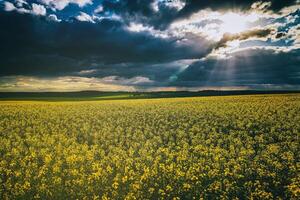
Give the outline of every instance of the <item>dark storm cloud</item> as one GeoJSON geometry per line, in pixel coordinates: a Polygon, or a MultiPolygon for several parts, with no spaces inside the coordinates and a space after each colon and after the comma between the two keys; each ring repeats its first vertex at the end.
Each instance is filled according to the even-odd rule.
{"type": "MultiPolygon", "coordinates": [[[[179,60],[171,62],[164,62],[155,64],[147,63],[121,63],[109,65],[104,65],[94,66],[92,73],[80,73],[78,75],[83,75],[86,77],[99,77],[116,76],[120,77],[129,78],[139,76],[147,77],[153,81],[162,82],[168,81],[172,74],[176,74],[181,67],[189,64],[195,61],[192,60],[179,60]]],[[[74,75],[78,74],[76,73],[74,75]]]]}
{"type": "Polygon", "coordinates": [[[104,0],[102,6],[103,4],[103,11],[100,13],[110,12],[115,13],[119,15],[124,19],[126,23],[131,23],[129,22],[134,21],[145,24],[149,24],[153,26],[158,29],[163,29],[176,17],[177,13],[176,9],[165,6],[163,3],[158,3],[159,8],[159,12],[155,11],[153,7],[153,3],[157,0],[132,0],[114,1],[104,0]]]}
{"type": "MultiPolygon", "coordinates": [[[[186,2],[186,6],[181,10],[179,15],[180,17],[184,17],[188,16],[196,11],[200,10],[201,9],[209,8],[213,10],[226,10],[231,9],[229,10],[239,9],[246,10],[250,9],[252,4],[260,1],[256,0],[221,0],[207,1],[191,0],[187,0],[186,2]]],[[[271,2],[270,8],[269,6],[268,9],[276,12],[285,7],[296,4],[297,0],[272,0],[268,1],[264,2],[271,2]]]]}
{"type": "Polygon", "coordinates": [[[0,35],[0,41],[1,45],[0,54],[0,60],[1,68],[0,75],[42,75],[47,76],[64,74],[92,68],[93,63],[101,63],[102,66],[123,63],[134,63],[142,69],[148,63],[157,63],[183,59],[194,58],[206,55],[209,50],[204,47],[200,52],[184,43],[179,44],[175,38],[168,38],[164,39],[156,37],[147,32],[128,32],[121,22],[107,19],[101,21],[96,23],[80,22],[75,21],[71,22],[64,21],[59,23],[47,20],[43,17],[39,17],[23,14],[23,15],[13,12],[0,12],[0,22],[1,26],[0,35]]]}
{"type": "MultiPolygon", "coordinates": [[[[157,5],[160,11],[155,11],[153,4],[156,0],[127,0],[117,1],[103,0],[103,9],[102,13],[107,12],[112,12],[122,16],[125,20],[132,21],[138,21],[142,23],[149,24],[159,29],[163,29],[167,27],[170,23],[174,21],[182,18],[186,18],[199,11],[208,8],[214,10],[218,10],[222,11],[229,10],[241,10],[248,11],[254,3],[264,2],[265,1],[251,0],[215,0],[211,1],[197,0],[191,0],[181,1],[186,3],[181,10],[177,10],[173,7],[166,6],[165,2],[171,3],[175,1],[173,0],[158,1],[157,5]]],[[[270,0],[271,4],[264,7],[265,11],[268,10],[272,11],[277,12],[286,7],[297,4],[297,0],[270,0]]]]}
{"type": "Polygon", "coordinates": [[[231,57],[224,59],[209,58],[204,60],[193,63],[187,69],[177,76],[177,79],[170,85],[181,86],[240,86],[263,85],[273,84],[274,85],[286,84],[291,85],[300,85],[300,70],[299,66],[300,60],[300,50],[296,49],[289,52],[278,52],[273,49],[248,49],[231,54],[231,57]]]}
{"type": "Polygon", "coordinates": [[[81,81],[88,79],[91,83],[96,80],[123,85],[132,83],[147,87],[169,87],[230,86],[245,86],[262,84],[279,84],[300,85],[299,78],[300,74],[299,65],[299,40],[297,27],[299,23],[299,10],[288,14],[273,15],[269,18],[262,18],[254,22],[249,29],[237,34],[226,34],[218,41],[209,33],[213,29],[223,25],[222,16],[218,19],[200,19],[195,21],[187,18],[196,12],[207,8],[221,12],[229,11],[247,12],[250,8],[258,9],[263,12],[269,11],[278,12],[283,8],[292,5],[296,5],[296,1],[286,0],[287,1],[275,0],[263,5],[259,4],[254,8],[252,3],[260,1],[243,0],[229,1],[220,0],[210,1],[197,1],[187,0],[183,5],[179,1],[129,0],[111,1],[106,0],[80,7],[75,4],[66,5],[62,10],[54,10],[39,1],[31,1],[27,4],[12,10],[0,8],[0,78],[9,77],[33,77],[40,81],[72,76],[81,81]],[[227,43],[234,40],[243,41],[235,53],[223,53],[228,59],[212,58],[211,54],[221,52],[220,47],[226,47],[227,43]],[[43,4],[47,12],[46,16],[38,15],[30,11],[32,7],[32,3],[43,4]],[[274,49],[262,49],[267,46],[274,49]],[[27,13],[21,12],[23,7],[27,13]],[[241,50],[249,47],[253,49],[241,50]],[[286,49],[277,50],[281,47],[286,49]]]}

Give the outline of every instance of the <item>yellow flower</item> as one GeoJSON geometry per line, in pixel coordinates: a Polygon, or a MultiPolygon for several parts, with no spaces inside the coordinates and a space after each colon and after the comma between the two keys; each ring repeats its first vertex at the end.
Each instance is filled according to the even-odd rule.
{"type": "Polygon", "coordinates": [[[119,182],[114,182],[112,186],[113,186],[114,189],[118,189],[119,184],[117,183],[119,182]]]}
{"type": "Polygon", "coordinates": [[[184,190],[187,191],[191,188],[191,185],[187,183],[184,183],[183,186],[184,190]]]}

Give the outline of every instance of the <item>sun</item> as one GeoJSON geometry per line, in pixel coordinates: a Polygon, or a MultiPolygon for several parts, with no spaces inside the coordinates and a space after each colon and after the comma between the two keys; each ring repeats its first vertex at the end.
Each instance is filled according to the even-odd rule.
{"type": "Polygon", "coordinates": [[[226,33],[235,34],[245,31],[249,28],[249,23],[256,21],[259,18],[257,14],[254,13],[246,15],[244,14],[236,13],[232,12],[228,12],[219,16],[219,18],[222,22],[220,25],[219,30],[222,35],[226,33]]]}
{"type": "Polygon", "coordinates": [[[249,28],[249,23],[256,21],[259,17],[257,14],[253,13],[246,15],[237,13],[229,12],[230,13],[226,13],[220,16],[219,19],[223,22],[220,27],[220,32],[224,34],[225,33],[229,33],[234,34],[239,33],[245,31],[249,28]]]}
{"type": "Polygon", "coordinates": [[[220,22],[219,24],[215,23],[205,26],[207,27],[203,30],[208,34],[209,38],[215,41],[219,41],[223,36],[223,35],[227,33],[232,34],[237,34],[246,31],[252,28],[248,25],[253,22],[257,21],[259,19],[259,15],[255,13],[251,13],[245,14],[236,12],[218,13],[217,14],[216,12],[206,18],[211,19],[219,20],[220,22]]]}
{"type": "Polygon", "coordinates": [[[247,28],[247,22],[244,17],[236,13],[227,13],[220,17],[221,21],[223,22],[220,26],[220,32],[223,33],[229,33],[234,34],[242,32],[246,30],[247,28]]]}

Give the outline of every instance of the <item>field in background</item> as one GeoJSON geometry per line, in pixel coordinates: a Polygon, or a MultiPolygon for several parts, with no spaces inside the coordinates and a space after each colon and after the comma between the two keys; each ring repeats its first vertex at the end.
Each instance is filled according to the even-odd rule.
{"type": "Polygon", "coordinates": [[[299,157],[300,127],[300,94],[288,94],[284,95],[267,95],[181,98],[135,100],[56,102],[32,101],[0,101],[0,199],[29,199],[33,197],[44,199],[127,199],[201,199],[213,199],[217,198],[232,199],[236,198],[243,199],[300,199],[300,161],[299,157]]]}
{"type": "Polygon", "coordinates": [[[0,92],[0,101],[15,100],[21,100],[28,101],[32,100],[37,101],[89,101],[102,100],[139,99],[167,98],[192,97],[215,96],[221,96],[244,95],[254,95],[277,94],[300,94],[300,91],[280,90],[277,91],[273,90],[269,91],[259,90],[231,90],[227,91],[217,90],[205,90],[203,91],[197,91],[193,92],[187,91],[156,92],[112,92],[90,91],[68,92],[0,92]]]}

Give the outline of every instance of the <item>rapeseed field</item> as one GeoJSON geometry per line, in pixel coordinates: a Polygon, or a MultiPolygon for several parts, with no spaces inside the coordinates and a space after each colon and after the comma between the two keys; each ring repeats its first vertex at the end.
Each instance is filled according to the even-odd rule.
{"type": "Polygon", "coordinates": [[[0,199],[172,199],[300,199],[300,95],[290,95],[265,95],[160,99],[64,102],[4,101],[0,102],[0,199]]]}

